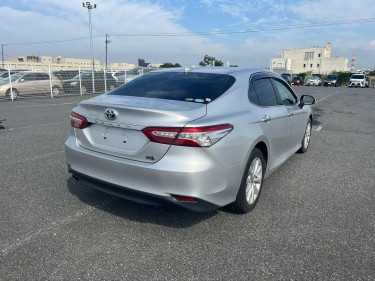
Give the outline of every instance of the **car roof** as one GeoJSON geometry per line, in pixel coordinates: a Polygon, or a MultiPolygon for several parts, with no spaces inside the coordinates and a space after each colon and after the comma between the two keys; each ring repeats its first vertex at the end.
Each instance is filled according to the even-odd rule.
{"type": "MultiPolygon", "coordinates": [[[[274,73],[266,69],[257,68],[253,68],[231,67],[190,67],[186,72],[199,73],[221,74],[236,74],[245,73],[252,74],[262,72],[267,72],[274,73]]],[[[170,69],[166,69],[153,71],[153,73],[160,72],[185,72],[185,70],[185,68],[168,68],[170,69]]]]}

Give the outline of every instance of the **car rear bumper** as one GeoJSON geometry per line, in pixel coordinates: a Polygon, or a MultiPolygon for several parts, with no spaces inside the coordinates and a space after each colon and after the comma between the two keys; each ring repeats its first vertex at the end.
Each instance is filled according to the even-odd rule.
{"type": "Polygon", "coordinates": [[[208,149],[187,147],[180,147],[172,146],[164,157],[156,163],[146,163],[124,159],[92,151],[84,148],[79,145],[74,137],[70,137],[65,144],[66,157],[70,172],[77,176],[81,182],[89,186],[117,196],[141,203],[157,205],[168,203],[176,204],[184,208],[196,211],[210,211],[235,201],[240,184],[244,166],[240,164],[224,168],[215,158],[208,149]],[[195,198],[196,203],[179,201],[173,196],[181,196],[195,198]]]}

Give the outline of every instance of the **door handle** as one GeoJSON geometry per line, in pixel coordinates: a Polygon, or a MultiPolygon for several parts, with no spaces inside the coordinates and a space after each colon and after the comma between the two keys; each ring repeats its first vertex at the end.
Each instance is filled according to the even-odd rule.
{"type": "Polygon", "coordinates": [[[289,118],[290,117],[293,117],[295,115],[293,114],[295,113],[292,112],[288,113],[289,118]]]}
{"type": "Polygon", "coordinates": [[[267,115],[266,115],[260,120],[263,122],[270,122],[271,121],[271,117],[267,115]]]}

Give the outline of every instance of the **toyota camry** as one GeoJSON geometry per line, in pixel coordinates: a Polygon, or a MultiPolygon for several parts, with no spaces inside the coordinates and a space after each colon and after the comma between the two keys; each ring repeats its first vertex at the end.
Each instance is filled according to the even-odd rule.
{"type": "Polygon", "coordinates": [[[69,171],[75,179],[92,188],[137,202],[157,205],[171,203],[194,211],[210,211],[230,204],[238,212],[246,213],[252,210],[258,202],[264,179],[298,151],[303,153],[309,148],[312,124],[312,111],[309,105],[315,102],[314,97],[305,95],[299,98],[281,76],[263,69],[208,67],[204,68],[180,68],[156,71],[142,76],[112,91],[82,102],[71,112],[71,135],[65,143],[66,157],[69,171]]]}

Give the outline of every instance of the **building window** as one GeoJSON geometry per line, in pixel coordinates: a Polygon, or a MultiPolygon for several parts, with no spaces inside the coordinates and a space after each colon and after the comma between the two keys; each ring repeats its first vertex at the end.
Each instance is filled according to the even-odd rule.
{"type": "Polygon", "coordinates": [[[317,67],[320,67],[320,64],[317,64],[317,67]]]}
{"type": "Polygon", "coordinates": [[[321,57],[321,54],[318,54],[318,57],[321,57]]]}
{"type": "Polygon", "coordinates": [[[305,52],[305,59],[312,59],[314,56],[314,52],[305,52]]]}
{"type": "Polygon", "coordinates": [[[313,66],[313,64],[310,64],[311,69],[313,66]]]}
{"type": "Polygon", "coordinates": [[[306,66],[306,64],[303,64],[304,69],[306,66]]]}

